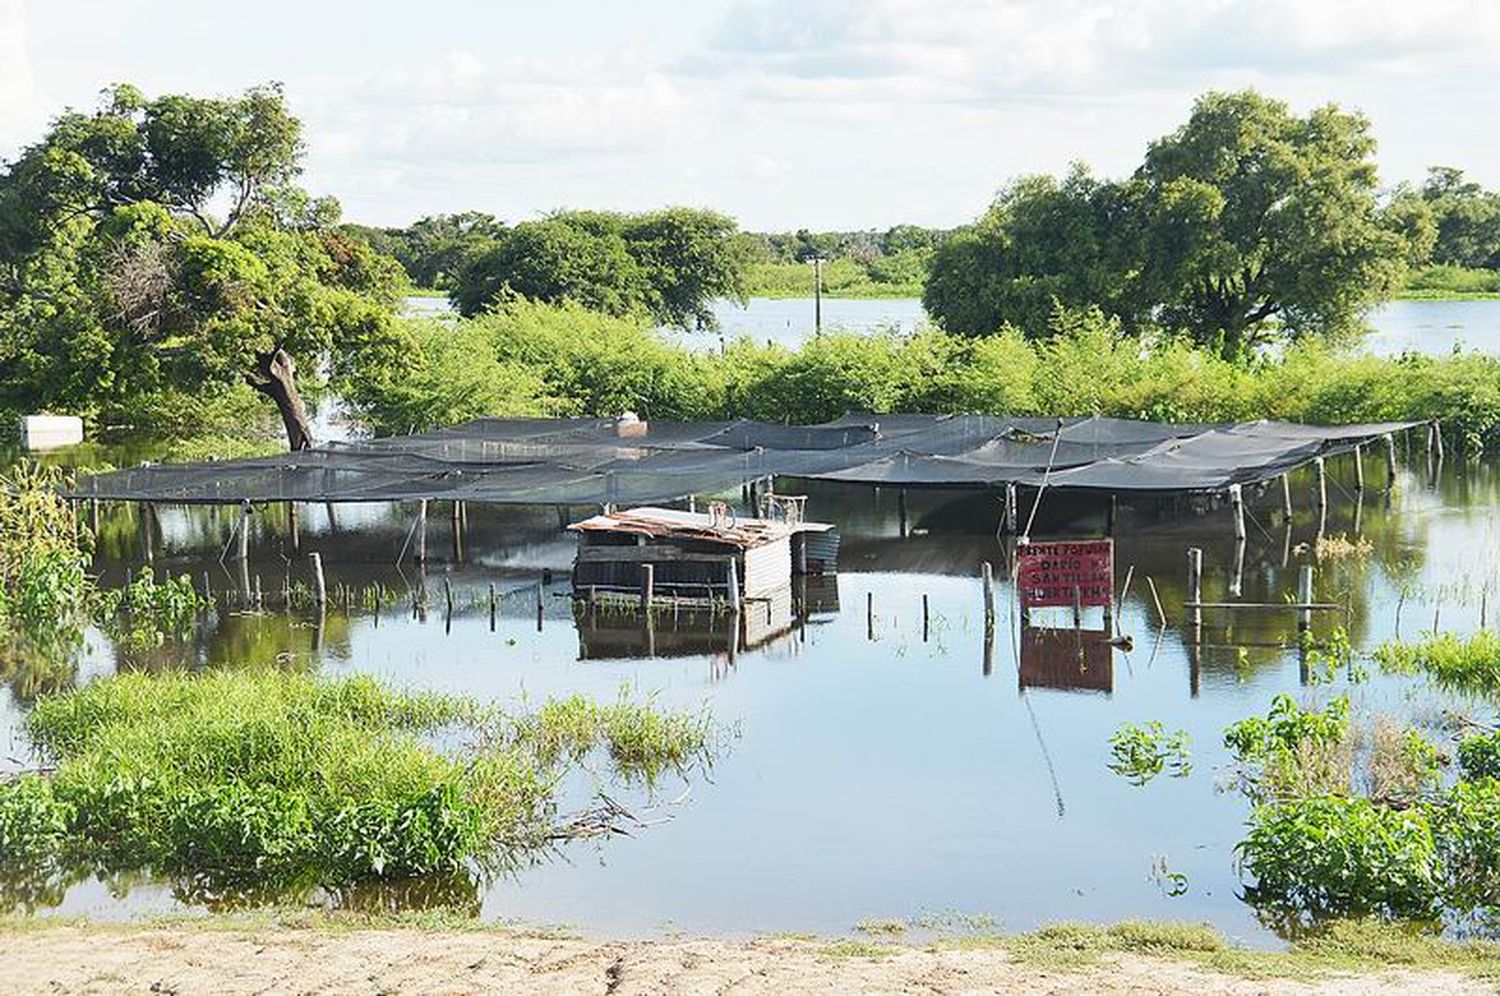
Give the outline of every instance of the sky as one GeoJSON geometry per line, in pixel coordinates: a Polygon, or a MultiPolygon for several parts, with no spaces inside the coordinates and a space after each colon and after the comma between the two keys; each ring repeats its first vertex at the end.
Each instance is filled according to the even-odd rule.
{"type": "Polygon", "coordinates": [[[1430,164],[1457,165],[1488,186],[1500,184],[1500,0],[512,0],[339,3],[309,0],[227,4],[188,0],[0,0],[0,159],[10,159],[65,107],[90,108],[102,87],[127,80],[149,93],[230,94],[267,81],[281,81],[307,136],[305,186],[341,199],[348,219],[397,226],[428,214],[476,209],[516,222],[560,208],[647,209],[676,203],[724,210],[751,230],[884,228],[901,222],[950,227],[973,219],[1008,180],[1032,172],[1060,172],[1079,159],[1104,176],[1123,175],[1137,165],[1148,142],[1182,124],[1201,91],[1252,86],[1304,110],[1331,101],[1366,114],[1373,124],[1383,182],[1421,179],[1430,164]]]}

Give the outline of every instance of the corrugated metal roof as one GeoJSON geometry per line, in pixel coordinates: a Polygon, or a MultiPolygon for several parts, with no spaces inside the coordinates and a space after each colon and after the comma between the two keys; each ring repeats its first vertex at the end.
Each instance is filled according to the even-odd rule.
{"type": "Polygon", "coordinates": [[[701,540],[747,549],[771,543],[801,531],[820,532],[832,529],[832,524],[803,522],[794,525],[777,520],[730,516],[726,519],[717,519],[709,514],[654,507],[642,507],[597,515],[570,525],[568,529],[583,532],[612,532],[666,538],[701,540]]]}

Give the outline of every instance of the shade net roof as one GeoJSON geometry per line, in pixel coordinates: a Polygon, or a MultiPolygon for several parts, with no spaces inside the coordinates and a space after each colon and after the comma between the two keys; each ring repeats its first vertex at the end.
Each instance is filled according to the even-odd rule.
{"type": "Polygon", "coordinates": [[[149,465],[82,478],[69,493],[71,497],[195,504],[283,501],[358,502],[415,499],[452,499],[509,504],[622,505],[662,502],[723,491],[771,475],[884,486],[986,488],[1009,483],[1116,492],[1211,492],[1275,477],[1322,456],[1333,455],[1417,424],[1402,422],[1323,427],[1271,421],[1213,424],[1151,422],[1097,417],[1057,418],[962,415],[849,415],[829,423],[801,427],[755,422],[621,422],[614,419],[477,419],[451,428],[401,437],[332,443],[299,453],[219,462],[149,465]]]}

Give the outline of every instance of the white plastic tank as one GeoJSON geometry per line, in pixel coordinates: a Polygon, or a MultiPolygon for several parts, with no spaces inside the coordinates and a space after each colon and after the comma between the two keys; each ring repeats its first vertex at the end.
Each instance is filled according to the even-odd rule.
{"type": "Polygon", "coordinates": [[[80,417],[53,415],[27,415],[20,419],[20,439],[22,447],[28,451],[50,450],[82,443],[84,438],[83,422],[80,417]]]}

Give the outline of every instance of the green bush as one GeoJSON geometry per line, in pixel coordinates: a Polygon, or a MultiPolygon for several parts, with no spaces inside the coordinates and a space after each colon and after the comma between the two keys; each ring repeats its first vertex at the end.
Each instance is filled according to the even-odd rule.
{"type": "Polygon", "coordinates": [[[1500,731],[1467,737],[1460,742],[1458,749],[1458,761],[1464,777],[1471,780],[1486,779],[1500,779],[1500,731]]]}
{"type": "Polygon", "coordinates": [[[708,721],[624,701],[602,707],[578,698],[546,706],[534,717],[507,718],[466,698],[393,692],[367,676],[334,681],[269,669],[196,674],[119,675],[39,701],[27,720],[33,743],[57,769],[50,779],[0,786],[0,849],[65,850],[70,856],[120,867],[149,866],[207,883],[315,882],[336,885],[374,878],[457,872],[544,839],[551,829],[554,790],[566,767],[598,747],[624,777],[685,768],[707,752],[708,721]],[[443,738],[473,740],[473,749],[445,753],[432,745],[443,738]]]}
{"type": "Polygon", "coordinates": [[[1248,834],[1236,849],[1243,869],[1255,879],[1246,896],[1259,907],[1300,917],[1322,918],[1376,914],[1401,918],[1429,918],[1439,905],[1440,877],[1437,847],[1426,814],[1420,809],[1400,811],[1380,806],[1364,798],[1317,796],[1258,807],[1253,813],[1248,834]]]}
{"type": "Polygon", "coordinates": [[[27,775],[11,781],[0,781],[0,865],[48,856],[56,852],[68,832],[69,815],[65,806],[54,796],[50,782],[35,775],[27,775]]]}

